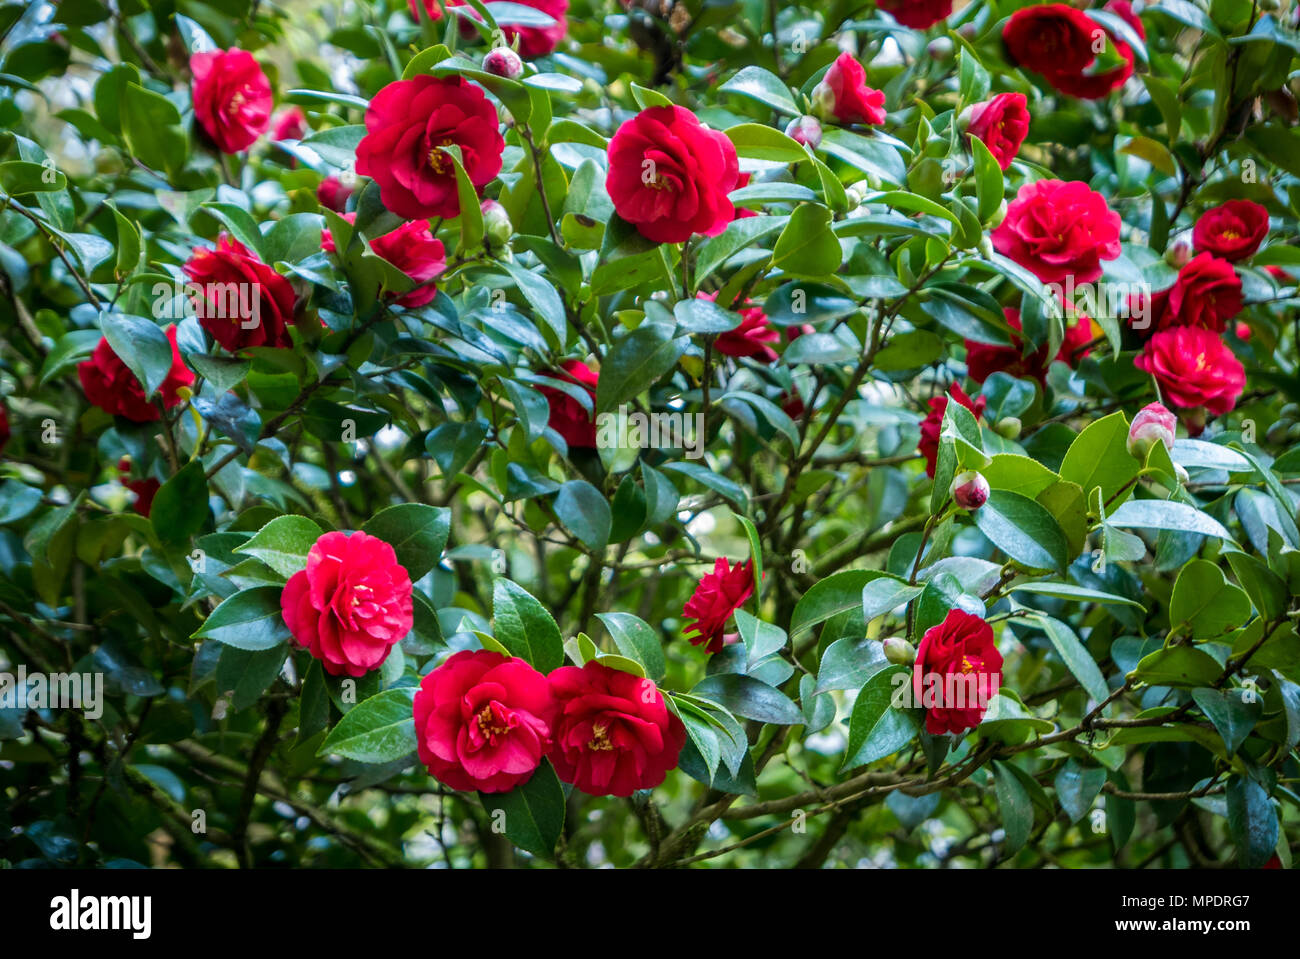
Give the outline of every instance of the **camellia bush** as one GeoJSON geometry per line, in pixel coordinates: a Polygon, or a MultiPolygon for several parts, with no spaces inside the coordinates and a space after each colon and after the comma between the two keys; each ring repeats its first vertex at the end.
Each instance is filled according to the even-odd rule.
{"type": "Polygon", "coordinates": [[[0,863],[16,866],[1100,866],[1289,867],[1300,836],[1300,495],[1300,120],[1297,15],[1289,0],[760,2],[756,0],[348,0],[344,3],[66,0],[0,4],[0,863]]]}

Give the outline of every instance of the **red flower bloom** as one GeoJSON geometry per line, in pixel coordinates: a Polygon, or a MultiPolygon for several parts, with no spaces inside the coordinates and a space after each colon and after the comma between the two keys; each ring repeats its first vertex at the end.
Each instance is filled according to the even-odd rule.
{"type": "MultiPolygon", "coordinates": [[[[742,318],[740,325],[732,330],[719,334],[714,341],[714,349],[721,354],[736,357],[752,357],[766,363],[773,363],[777,358],[777,354],[768,344],[780,340],[780,333],[770,322],[761,307],[750,305],[737,310],[742,318]]],[[[696,297],[716,302],[717,293],[700,292],[696,297]]]]}
{"type": "MultiPolygon", "coordinates": [[[[161,414],[153,402],[146,399],[143,386],[113,350],[106,338],[101,338],[90,358],[78,365],[78,375],[87,399],[108,413],[139,423],[159,421],[161,414]]],[[[183,363],[178,349],[176,328],[172,326],[165,330],[172,349],[172,365],[156,396],[168,410],[182,402],[177,390],[193,383],[196,377],[183,363]]]]}
{"type": "MultiPolygon", "coordinates": [[[[1245,373],[1242,364],[1214,331],[1198,326],[1179,326],[1155,334],[1146,343],[1143,352],[1135,358],[1135,365],[1155,378],[1168,405],[1186,409],[1204,407],[1214,416],[1224,415],[1233,408],[1245,385],[1245,373]]],[[[1194,436],[1200,432],[1193,423],[1187,423],[1194,436]]]]}
{"type": "Polygon", "coordinates": [[[935,474],[942,421],[950,398],[954,398],[963,406],[972,411],[977,419],[981,416],[987,403],[986,397],[980,396],[973,400],[955,383],[948,387],[948,395],[933,397],[928,401],[930,411],[920,425],[920,439],[918,443],[918,450],[925,459],[927,476],[933,478],[935,474]]]}
{"type": "Polygon", "coordinates": [[[1245,259],[1253,255],[1269,232],[1269,214],[1263,206],[1250,200],[1230,200],[1204,213],[1196,222],[1193,229],[1193,245],[1198,253],[1207,252],[1233,262],[1245,259]]]}
{"type": "MultiPolygon", "coordinates": [[[[556,21],[552,25],[543,27],[523,25],[510,22],[509,17],[501,17],[496,20],[507,43],[513,47],[515,37],[519,37],[519,52],[522,57],[531,59],[549,54],[555,50],[567,32],[567,18],[568,0],[517,0],[517,2],[551,16],[556,21]]],[[[472,37],[477,35],[472,26],[463,22],[460,29],[463,35],[472,37]]],[[[461,6],[465,0],[447,0],[447,7],[461,6]]],[[[435,0],[422,0],[426,8],[436,8],[435,0]]],[[[415,17],[414,0],[408,1],[415,17]]]]}
{"type": "Polygon", "coordinates": [[[392,545],[364,532],[330,532],[321,536],[309,551],[305,568],[291,576],[281,595],[282,614],[296,645],[307,650],[332,675],[359,677],[378,666],[387,658],[392,646],[406,636],[413,624],[412,585],[407,571],[397,561],[392,545]]]}
{"type": "MultiPolygon", "coordinates": [[[[593,414],[578,401],[564,391],[548,386],[538,386],[539,391],[547,398],[550,411],[547,425],[558,433],[570,448],[595,448],[597,435],[593,414]]],[[[561,365],[561,374],[557,378],[570,381],[589,394],[594,405],[598,374],[585,363],[578,360],[568,360],[561,365]]]]}
{"type": "Polygon", "coordinates": [[[554,669],[548,678],[560,707],[553,731],[554,744],[549,757],[560,779],[589,795],[629,797],[635,790],[652,788],[663,782],[669,770],[675,768],[687,735],[681,720],[668,709],[660,692],[653,681],[591,661],[581,668],[570,666],[554,669]]]}
{"type": "Polygon", "coordinates": [[[1031,118],[1027,108],[1027,98],[1021,93],[1001,93],[989,100],[975,105],[971,113],[967,130],[968,135],[980,139],[990,151],[1003,171],[1009,168],[1028,133],[1031,118]]]}
{"type": "Polygon", "coordinates": [[[442,147],[456,145],[461,151],[463,166],[472,184],[480,190],[500,172],[503,143],[496,110],[479,88],[459,76],[441,77],[419,75],[387,84],[371,101],[364,118],[368,133],[357,146],[357,173],[372,177],[379,185],[382,204],[392,212],[411,220],[435,217],[455,217],[460,213],[454,165],[442,147]]]}
{"type": "MultiPolygon", "coordinates": [[[[1079,316],[1075,322],[1066,328],[1062,344],[1055,357],[1049,357],[1046,344],[1027,356],[1023,352],[1024,342],[1022,337],[1014,336],[1012,346],[999,346],[966,340],[968,373],[977,382],[982,383],[995,372],[1004,371],[1015,377],[1032,377],[1045,386],[1047,371],[1052,361],[1060,361],[1073,368],[1077,360],[1087,355],[1086,347],[1094,337],[1092,322],[1087,316],[1079,316]]],[[[1018,331],[1022,329],[1020,314],[1016,309],[1003,309],[1008,324],[1018,331]]]]}
{"type": "Polygon", "coordinates": [[[196,247],[182,269],[190,282],[191,298],[201,325],[224,348],[232,352],[256,346],[285,347],[293,344],[287,328],[294,315],[296,296],[290,282],[237,240],[222,233],[214,250],[196,247]]]}
{"type": "Polygon", "coordinates": [[[196,53],[191,56],[192,96],[195,116],[202,129],[222,152],[232,154],[247,148],[268,128],[272,106],[271,84],[257,61],[247,51],[232,49],[196,53]]]}
{"type": "Polygon", "coordinates": [[[679,106],[646,108],[618,128],[608,147],[609,168],[605,185],[618,214],[654,243],[673,243],[687,241],[695,232],[714,237],[734,218],[734,208],[727,196],[737,185],[739,173],[736,150],[725,134],[704,128],[694,114],[679,106]]]}
{"type": "Polygon", "coordinates": [[[7,410],[3,403],[0,403],[0,451],[2,451],[11,437],[11,430],[9,418],[7,410]]]}
{"type": "Polygon", "coordinates": [[[306,115],[300,107],[292,106],[282,112],[274,122],[271,135],[272,140],[277,141],[289,139],[296,140],[302,139],[308,131],[306,115]]]}
{"type": "Polygon", "coordinates": [[[927,630],[919,645],[913,672],[913,695],[926,709],[926,730],[932,735],[947,733],[960,734],[979,725],[986,711],[988,702],[1001,686],[1002,657],[995,646],[992,628],[982,618],[958,609],[951,609],[941,623],[927,630]]]}
{"type": "Polygon", "coordinates": [[[747,560],[732,567],[726,558],[718,557],[712,573],[704,574],[690,599],[684,605],[683,616],[687,621],[684,633],[693,645],[705,645],[710,654],[719,652],[724,646],[724,628],[734,613],[754,592],[754,571],[752,561],[747,560]]]}
{"type": "Polygon", "coordinates": [[[1181,268],[1173,286],[1150,296],[1148,333],[1184,326],[1199,326],[1221,334],[1226,328],[1226,323],[1243,309],[1242,283],[1231,263],[1208,253],[1201,253],[1181,268]]]}
{"type": "Polygon", "coordinates": [[[347,201],[353,192],[351,188],[343,184],[339,178],[331,175],[322,180],[317,189],[317,197],[321,205],[340,213],[345,209],[347,201]]]}
{"type": "Polygon", "coordinates": [[[1015,200],[1009,204],[1005,220],[991,233],[995,249],[1032,272],[1044,283],[1060,282],[1072,275],[1076,283],[1092,282],[1102,274],[1101,261],[1115,259],[1120,255],[1120,216],[1109,208],[1104,197],[1079,181],[1041,180],[1022,185],[1015,200]]]}
{"type": "Polygon", "coordinates": [[[549,748],[557,706],[547,678],[523,660],[484,650],[464,650],[456,653],[424,677],[415,696],[413,708],[419,758],[432,776],[450,788],[462,791],[505,792],[529,780],[549,748]]]}
{"type": "Polygon", "coordinates": [[[134,480],[130,478],[131,468],[131,462],[129,457],[122,457],[118,464],[119,478],[124,487],[135,493],[135,500],[132,505],[135,511],[146,518],[150,516],[153,499],[162,484],[156,478],[150,477],[134,480]]]}
{"type": "MultiPolygon", "coordinates": [[[[1061,93],[1085,99],[1097,99],[1122,86],[1133,73],[1134,55],[1129,45],[1090,19],[1081,10],[1059,3],[1016,10],[1004,28],[1003,39],[1009,58],[1019,65],[1039,73],[1061,93]],[[1124,63],[1103,72],[1090,72],[1096,60],[1094,41],[1098,31],[1104,32],[1124,63]]],[[[1125,20],[1141,38],[1145,36],[1142,25],[1125,0],[1113,0],[1103,8],[1125,20]]]]}
{"type": "MultiPolygon", "coordinates": [[[[420,23],[419,6],[422,5],[430,20],[435,21],[439,20],[443,17],[442,9],[435,0],[408,0],[408,5],[412,19],[420,23]]],[[[460,5],[448,0],[447,6],[460,5]]]]}
{"type": "Polygon", "coordinates": [[[884,92],[866,86],[866,70],[850,53],[844,52],[833,62],[814,89],[811,98],[817,115],[827,121],[836,120],[842,123],[884,124],[886,117],[884,92]]]}
{"type": "Polygon", "coordinates": [[[924,30],[943,20],[952,13],[953,0],[878,0],[877,7],[890,13],[899,24],[910,28],[924,30]]]}
{"type": "Polygon", "coordinates": [[[434,236],[426,219],[406,223],[391,232],[370,242],[374,253],[400,269],[417,283],[428,283],[404,294],[397,299],[398,304],[411,308],[422,306],[433,300],[437,291],[435,285],[427,282],[442,274],[446,265],[444,244],[434,236]]]}

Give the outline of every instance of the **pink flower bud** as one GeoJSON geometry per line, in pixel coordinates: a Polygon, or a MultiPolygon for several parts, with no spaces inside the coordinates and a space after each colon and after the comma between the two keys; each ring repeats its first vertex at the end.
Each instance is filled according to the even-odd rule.
{"type": "Polygon", "coordinates": [[[1160,403],[1151,403],[1142,409],[1133,419],[1127,442],[1128,451],[1140,460],[1145,461],[1150,450],[1157,441],[1163,443],[1167,450],[1172,450],[1175,438],[1177,420],[1174,414],[1160,403]]]}
{"type": "Polygon", "coordinates": [[[950,491],[957,505],[963,509],[972,510],[980,508],[988,500],[990,493],[989,483],[981,473],[972,470],[960,473],[955,476],[951,486],[950,491]]]}
{"type": "Polygon", "coordinates": [[[344,211],[347,200],[353,191],[336,176],[327,176],[319,185],[317,189],[317,196],[321,205],[340,213],[344,211]]]}
{"type": "Polygon", "coordinates": [[[889,662],[899,665],[907,666],[912,664],[916,657],[916,649],[907,641],[899,637],[890,637],[883,640],[882,644],[885,657],[889,662]]]}
{"type": "Polygon", "coordinates": [[[822,139],[822,126],[816,117],[806,115],[797,118],[788,124],[785,133],[801,145],[805,145],[815,150],[819,147],[822,139]]]}
{"type": "Polygon", "coordinates": [[[1165,256],[1166,261],[1173,267],[1180,269],[1192,260],[1194,253],[1193,247],[1190,240],[1184,237],[1173,242],[1167,249],[1165,256]]]}
{"type": "Polygon", "coordinates": [[[1249,325],[1242,321],[1237,321],[1234,327],[1234,333],[1239,340],[1245,341],[1249,339],[1251,335],[1251,329],[1249,325]]]}
{"type": "Polygon", "coordinates": [[[523,62],[515,51],[507,47],[495,47],[486,54],[482,62],[483,70],[494,75],[510,79],[516,79],[523,74],[523,62]]]}

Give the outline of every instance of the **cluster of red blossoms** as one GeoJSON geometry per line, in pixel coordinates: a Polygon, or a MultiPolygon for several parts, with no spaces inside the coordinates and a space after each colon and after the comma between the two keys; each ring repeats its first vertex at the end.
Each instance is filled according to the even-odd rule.
{"type": "Polygon", "coordinates": [[[548,758],[562,780],[591,795],[630,796],[634,791],[658,786],[676,765],[686,739],[685,726],[669,709],[654,681],[590,661],[582,667],[563,666],[545,676],[522,660],[491,651],[461,651],[425,676],[415,697],[414,710],[419,756],[433,777],[453,789],[503,793],[529,780],[543,758],[548,758]]]}
{"type": "Polygon", "coordinates": [[[1197,254],[1182,266],[1172,286],[1134,304],[1134,314],[1149,321],[1140,329],[1136,321],[1130,321],[1134,329],[1148,338],[1134,364],[1154,378],[1165,401],[1184,412],[1183,419],[1193,437],[1201,432],[1205,423],[1201,409],[1214,416],[1224,415],[1234,407],[1245,386],[1245,369],[1222,337],[1229,323],[1243,308],[1242,284],[1232,263],[1251,257],[1259,248],[1270,230],[1267,209],[1249,200],[1231,200],[1202,214],[1193,227],[1193,245],[1197,254]]]}

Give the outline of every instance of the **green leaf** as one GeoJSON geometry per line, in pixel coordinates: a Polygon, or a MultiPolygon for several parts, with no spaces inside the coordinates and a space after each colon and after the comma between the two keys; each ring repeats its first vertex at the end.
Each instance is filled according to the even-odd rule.
{"type": "Polygon", "coordinates": [[[496,639],[510,651],[512,655],[524,659],[542,673],[547,673],[564,664],[563,643],[559,629],[549,611],[533,596],[508,578],[496,579],[493,588],[493,611],[496,639]]]}
{"type": "Polygon", "coordinates": [[[527,782],[506,793],[480,793],[480,797],[494,823],[501,817],[506,836],[517,846],[537,856],[551,858],[562,831],[565,817],[565,796],[557,775],[548,761],[544,759],[527,782]]]}
{"type": "Polygon", "coordinates": [[[752,521],[741,514],[733,512],[733,517],[744,527],[750,548],[750,557],[753,564],[754,582],[754,594],[756,598],[761,596],[763,583],[763,558],[761,541],[757,529],[752,521]]]}
{"type": "Polygon", "coordinates": [[[329,693],[323,669],[319,660],[313,659],[303,680],[300,698],[297,744],[302,744],[327,727],[330,714],[330,706],[329,693]]]}
{"type": "Polygon", "coordinates": [[[249,554],[260,560],[280,575],[288,577],[305,568],[308,552],[323,533],[318,525],[306,517],[295,515],[284,515],[276,518],[264,526],[251,538],[232,551],[249,554]]]}
{"type": "Polygon", "coordinates": [[[415,503],[407,503],[389,507],[378,512],[362,526],[362,531],[388,542],[394,549],[399,563],[407,570],[412,582],[419,580],[439,563],[449,535],[451,516],[450,509],[415,503]]]}
{"type": "Polygon", "coordinates": [[[797,163],[809,158],[809,152],[795,140],[772,127],[756,123],[743,123],[724,130],[725,135],[731,139],[737,153],[741,157],[784,163],[797,163]]]}
{"type": "Polygon", "coordinates": [[[803,722],[802,712],[788,697],[776,688],[748,675],[733,673],[709,675],[692,690],[692,694],[705,698],[717,703],[736,715],[760,722],[782,725],[797,725],[803,722]]]}
{"type": "Polygon", "coordinates": [[[202,462],[196,459],[190,461],[160,487],[152,504],[150,521],[160,540],[167,544],[181,544],[200,531],[208,521],[210,514],[207,497],[207,483],[202,462]]]}
{"type": "Polygon", "coordinates": [[[689,336],[673,337],[673,330],[665,325],[646,322],[616,342],[606,355],[597,386],[596,408],[598,412],[608,412],[636,397],[676,366],[677,361],[689,342],[689,336]]]}
{"type": "Polygon", "coordinates": [[[803,631],[829,619],[836,615],[859,607],[863,601],[863,590],[867,582],[883,575],[879,570],[842,570],[814,584],[798,601],[793,612],[788,633],[793,638],[803,631]]]}
{"type": "Polygon", "coordinates": [[[279,674],[288,653],[288,647],[282,644],[269,649],[250,651],[227,645],[222,648],[216,672],[216,682],[219,692],[232,692],[231,708],[237,712],[254,705],[279,674]]]}
{"type": "MultiPolygon", "coordinates": [[[[564,343],[567,338],[567,319],[563,300],[553,284],[539,273],[524,268],[513,262],[501,264],[514,280],[521,294],[555,336],[558,343],[564,343]]],[[[602,379],[605,370],[602,366],[602,379]]]]}
{"type": "Polygon", "coordinates": [[[65,175],[55,169],[52,164],[47,166],[40,163],[21,161],[0,161],[0,190],[12,197],[20,197],[32,193],[57,191],[66,189],[67,183],[65,175]]]}
{"type": "Polygon", "coordinates": [[[280,599],[283,587],[275,586],[260,586],[238,592],[221,603],[194,634],[194,638],[207,638],[241,650],[256,651],[270,649],[288,641],[290,632],[283,618],[280,599]]]}
{"type": "Polygon", "coordinates": [[[926,589],[924,585],[910,585],[897,578],[890,576],[884,576],[867,582],[862,591],[863,619],[868,622],[909,602],[921,594],[926,589]]]}
{"type": "Polygon", "coordinates": [[[1083,489],[1085,496],[1090,496],[1092,489],[1100,487],[1104,501],[1108,503],[1123,487],[1137,476],[1141,465],[1127,450],[1129,423],[1122,412],[1115,412],[1088,425],[1071,444],[1059,470],[1061,479],[1077,483],[1083,489]]]}
{"type": "Polygon", "coordinates": [[[1005,490],[992,490],[986,504],[974,512],[975,525],[996,546],[1014,560],[1031,569],[1052,569],[1063,573],[1069,558],[1068,542],[1057,521],[1045,507],[1027,497],[1005,490]]]}
{"type": "Polygon", "coordinates": [[[660,637],[652,628],[637,616],[622,612],[596,613],[609,632],[619,652],[644,667],[647,676],[656,682],[661,681],[666,671],[665,657],[660,637]]]}
{"type": "Polygon", "coordinates": [[[849,736],[842,771],[873,761],[860,758],[859,754],[870,740],[874,743],[873,753],[888,749],[883,755],[888,755],[905,745],[912,738],[912,730],[904,723],[900,725],[898,711],[891,706],[900,678],[908,676],[911,672],[902,666],[892,665],[872,675],[862,687],[855,700],[849,723],[849,736]]]}
{"type": "Polygon", "coordinates": [[[1220,569],[1211,561],[1196,559],[1188,563],[1180,572],[1174,586],[1169,609],[1171,632],[1181,631],[1185,627],[1189,627],[1191,637],[1198,639],[1214,638],[1244,625],[1251,615],[1251,605],[1246,593],[1240,588],[1228,582],[1220,569]]]}
{"type": "Polygon", "coordinates": [[[995,777],[995,792],[1005,832],[1004,848],[1008,859],[1025,845],[1032,830],[1034,819],[1033,806],[1028,792],[1008,763],[994,760],[993,764],[995,777]]]}
{"type": "Polygon", "coordinates": [[[609,502],[599,490],[584,480],[569,480],[562,486],[553,503],[553,507],[564,526],[576,535],[585,545],[594,550],[602,550],[608,543],[613,519],[609,502]]]}
{"type": "Polygon", "coordinates": [[[144,387],[146,399],[152,399],[171,371],[173,356],[170,340],[164,331],[153,321],[139,316],[109,312],[102,315],[100,321],[101,328],[112,349],[144,387]]]}
{"type": "Polygon", "coordinates": [[[1179,502],[1160,500],[1140,500],[1132,499],[1123,503],[1106,518],[1106,525],[1128,528],[1164,529],[1216,537],[1228,542],[1235,542],[1227,530],[1217,521],[1198,509],[1179,502]]]}
{"type": "Polygon", "coordinates": [[[1274,620],[1283,616],[1286,612],[1291,594],[1286,582],[1258,558],[1239,551],[1227,551],[1225,555],[1238,581],[1249,597],[1255,608],[1264,619],[1274,620]]]}
{"type": "Polygon", "coordinates": [[[746,66],[718,89],[721,93],[735,93],[752,98],[771,107],[778,112],[797,117],[801,112],[796,105],[786,85],[779,77],[758,66],[746,66]]]}
{"type": "Polygon", "coordinates": [[[1133,673],[1138,679],[1152,686],[1211,686],[1223,672],[1220,664],[1206,652],[1190,646],[1179,645],[1155,651],[1141,659],[1133,673]]]}
{"type": "Polygon", "coordinates": [[[1068,625],[1050,617],[1040,615],[1033,618],[1044,630],[1057,653],[1091,698],[1099,704],[1109,696],[1110,691],[1105,679],[1096,663],[1073,630],[1068,625]]]}
{"type": "Polygon", "coordinates": [[[1080,602],[1094,602],[1104,604],[1119,604],[1132,606],[1141,609],[1146,609],[1141,604],[1133,600],[1110,593],[1064,583],[1021,583],[1010,587],[1009,592],[1025,592],[1040,595],[1045,595],[1080,602]]]}
{"type": "Polygon", "coordinates": [[[1076,823],[1083,819],[1091,810],[1106,781],[1107,773],[1105,768],[1083,766],[1071,757],[1060,769],[1054,782],[1056,792],[1062,808],[1068,815],[1072,823],[1076,823]]]}
{"type": "Polygon", "coordinates": [[[377,764],[397,761],[415,752],[417,744],[413,706],[416,687],[397,687],[379,693],[359,703],[347,712],[330,732],[317,751],[318,756],[336,755],[362,763],[377,764]]]}
{"type": "Polygon", "coordinates": [[[818,278],[831,275],[839,269],[842,261],[842,253],[839,240],[830,228],[831,210],[818,204],[803,204],[796,208],[777,240],[773,252],[771,268],[782,270],[786,275],[818,278]]]}
{"type": "Polygon", "coordinates": [[[121,88],[121,119],[123,135],[130,153],[151,169],[170,172],[182,167],[188,154],[188,147],[179,111],[166,97],[128,81],[121,88]]]}
{"type": "Polygon", "coordinates": [[[747,671],[777,653],[786,646],[787,640],[785,631],[774,625],[763,621],[741,609],[737,609],[734,615],[741,638],[746,648],[746,665],[747,671]]]}
{"type": "Polygon", "coordinates": [[[1195,688],[1191,694],[1197,705],[1211,721],[1222,737],[1229,757],[1233,756],[1252,731],[1260,717],[1262,710],[1258,695],[1241,689],[1220,690],[1211,688],[1195,688]]]}
{"type": "Polygon", "coordinates": [[[1259,869],[1270,859],[1277,845],[1279,825],[1276,810],[1267,793],[1261,785],[1247,776],[1233,775],[1228,782],[1226,793],[1229,831],[1238,850],[1238,865],[1245,869],[1259,869]]]}
{"type": "Polygon", "coordinates": [[[983,141],[973,135],[969,139],[973,156],[978,205],[978,215],[981,221],[987,222],[998,210],[1004,197],[1004,188],[1003,173],[999,164],[983,141]]]}

